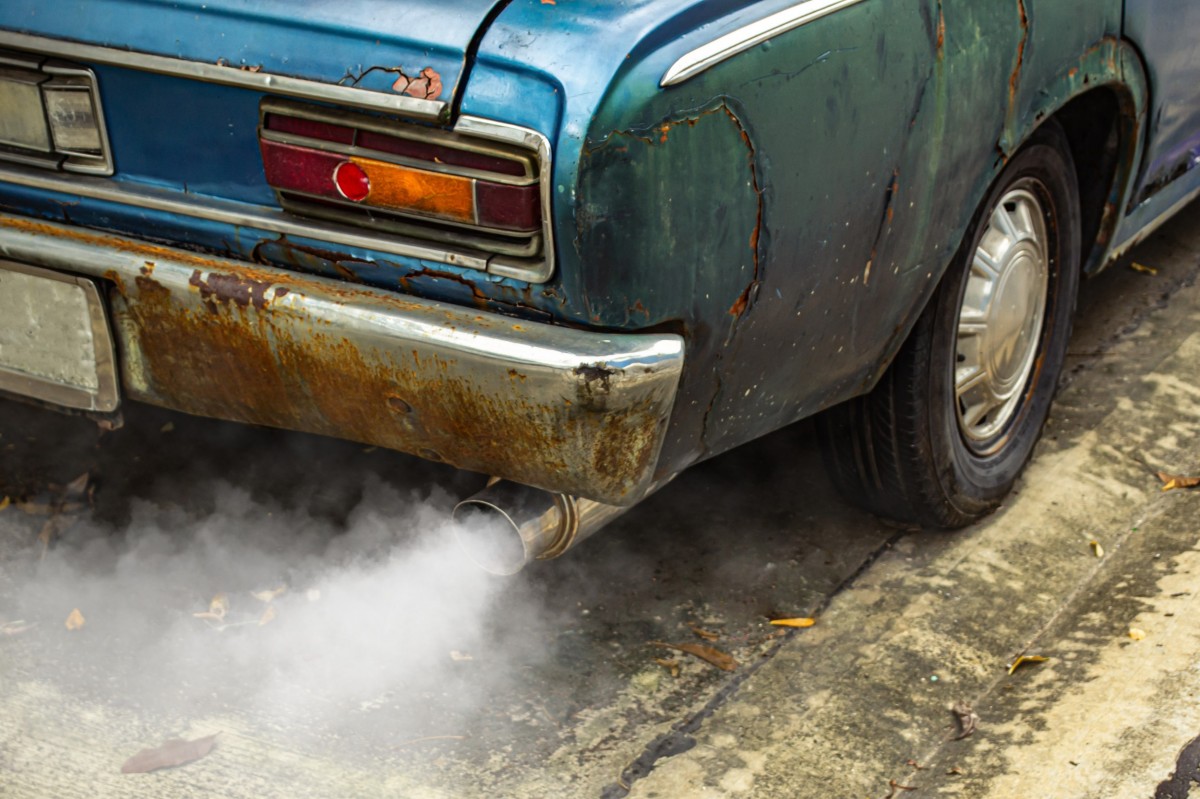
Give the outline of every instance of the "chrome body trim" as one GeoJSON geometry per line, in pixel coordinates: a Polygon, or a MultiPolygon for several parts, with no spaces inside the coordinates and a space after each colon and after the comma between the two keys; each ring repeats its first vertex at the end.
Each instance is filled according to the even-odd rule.
{"type": "Polygon", "coordinates": [[[260,265],[205,255],[71,226],[0,213],[0,257],[98,279],[110,285],[114,333],[120,342],[122,383],[127,397],[195,414],[335,436],[404,451],[541,488],[622,506],[632,504],[650,491],[682,374],[685,344],[680,336],[666,333],[627,334],[581,330],[535,322],[260,265]]]}
{"type": "Polygon", "coordinates": [[[1135,234],[1125,241],[1113,248],[1106,259],[1106,263],[1111,263],[1124,255],[1131,249],[1143,241],[1188,205],[1200,197],[1200,187],[1189,192],[1145,225],[1135,234]]]}
{"type": "Polygon", "coordinates": [[[113,174],[112,152],[107,131],[107,123],[96,76],[92,70],[48,60],[42,66],[43,71],[51,75],[85,80],[87,84],[87,91],[93,107],[101,148],[101,154],[98,158],[66,152],[62,167],[65,171],[103,176],[109,176],[113,174]]]}
{"type": "Polygon", "coordinates": [[[665,87],[679,84],[723,61],[783,33],[805,25],[860,2],[862,0],[805,0],[798,4],[736,29],[698,47],[678,58],[664,74],[659,85],[665,87]]]}
{"type": "Polygon", "coordinates": [[[246,70],[233,66],[199,62],[164,56],[0,30],[0,46],[50,55],[233,86],[285,96],[321,101],[391,113],[429,121],[443,121],[449,116],[449,106],[446,102],[381,92],[293,77],[246,70]]]}

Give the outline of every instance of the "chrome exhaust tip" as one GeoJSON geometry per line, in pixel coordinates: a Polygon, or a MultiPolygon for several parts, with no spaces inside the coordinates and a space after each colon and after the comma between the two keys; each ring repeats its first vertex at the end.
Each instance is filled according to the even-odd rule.
{"type": "Polygon", "coordinates": [[[458,542],[470,559],[484,570],[496,575],[513,575],[533,561],[557,558],[628,509],[562,494],[549,492],[506,481],[497,481],[473,496],[458,503],[453,510],[458,542]]]}

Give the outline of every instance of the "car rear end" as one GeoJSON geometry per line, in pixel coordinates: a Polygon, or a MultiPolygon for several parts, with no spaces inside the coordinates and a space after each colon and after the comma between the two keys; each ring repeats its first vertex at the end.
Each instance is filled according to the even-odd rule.
{"type": "Polygon", "coordinates": [[[202,5],[134,2],[7,4],[0,15],[0,338],[0,392],[86,413],[112,415],[127,398],[220,418],[332,435],[404,451],[540,488],[629,505],[650,490],[682,370],[683,341],[677,334],[594,331],[557,317],[551,300],[557,278],[552,147],[548,127],[473,116],[459,107],[474,48],[495,10],[489,0],[458,0],[427,7],[378,1],[333,8],[331,4],[239,3],[223,0],[202,5]]]}

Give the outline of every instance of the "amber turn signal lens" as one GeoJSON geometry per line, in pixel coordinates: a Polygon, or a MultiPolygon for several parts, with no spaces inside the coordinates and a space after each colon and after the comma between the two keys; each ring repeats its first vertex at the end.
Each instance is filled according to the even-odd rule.
{"type": "Polygon", "coordinates": [[[370,193],[365,202],[371,206],[400,211],[408,211],[436,217],[466,222],[475,222],[473,179],[412,168],[366,158],[354,158],[350,161],[360,168],[370,180],[370,193]]]}

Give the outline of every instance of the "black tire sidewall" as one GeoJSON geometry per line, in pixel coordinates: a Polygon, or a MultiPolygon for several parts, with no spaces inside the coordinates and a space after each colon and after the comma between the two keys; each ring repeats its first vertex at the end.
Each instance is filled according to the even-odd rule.
{"type": "Polygon", "coordinates": [[[993,509],[1009,491],[1028,461],[1040,434],[1057,388],[1070,335],[1080,268],[1080,216],[1074,167],[1062,131],[1054,126],[1042,131],[1011,160],[990,190],[926,313],[930,346],[928,361],[928,430],[930,454],[945,502],[962,517],[976,517],[993,509]],[[1049,278],[1045,312],[1034,370],[1026,386],[1024,399],[1007,429],[1007,438],[997,451],[981,456],[967,446],[959,429],[954,388],[957,326],[963,296],[973,257],[990,215],[1004,194],[1017,182],[1032,177],[1044,211],[1048,238],[1049,278]]]}

